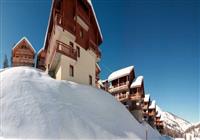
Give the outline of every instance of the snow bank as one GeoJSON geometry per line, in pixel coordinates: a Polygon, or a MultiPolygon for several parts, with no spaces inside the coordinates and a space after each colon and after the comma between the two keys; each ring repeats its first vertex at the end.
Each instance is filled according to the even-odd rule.
{"type": "Polygon", "coordinates": [[[122,77],[125,76],[129,75],[130,73],[134,68],[134,66],[130,66],[125,68],[124,68],[116,71],[110,74],[108,78],[108,82],[109,82],[122,77]]]}
{"type": "MultiPolygon", "coordinates": [[[[46,74],[33,68],[23,67],[15,67],[0,72],[0,84],[1,88],[0,101],[1,102],[0,107],[1,111],[0,120],[0,139],[8,138],[25,139],[100,139],[116,139],[145,140],[145,125],[139,124],[126,109],[126,108],[113,97],[101,90],[90,86],[80,85],[72,82],[64,81],[58,81],[51,78],[46,74]]],[[[148,140],[156,140],[165,139],[159,133],[148,125],[148,140]]]]}

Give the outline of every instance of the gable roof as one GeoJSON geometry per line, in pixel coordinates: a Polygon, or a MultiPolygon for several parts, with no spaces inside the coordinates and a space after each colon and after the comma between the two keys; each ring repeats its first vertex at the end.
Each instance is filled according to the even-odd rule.
{"type": "Polygon", "coordinates": [[[130,67],[123,68],[114,72],[110,74],[108,78],[108,82],[109,82],[122,77],[125,76],[129,75],[134,68],[134,66],[128,66],[130,67]]]}
{"type": "Polygon", "coordinates": [[[131,87],[132,88],[141,87],[143,80],[144,79],[143,76],[139,76],[132,82],[131,87]]]}
{"type": "MultiPolygon", "coordinates": [[[[49,26],[50,28],[50,23],[52,19],[51,20],[52,17],[53,7],[55,0],[52,0],[52,2],[49,16],[47,28],[45,35],[45,37],[43,47],[45,49],[46,42],[48,34],[49,26]]],[[[100,33],[101,40],[103,41],[103,37],[100,26],[97,19],[96,14],[94,10],[93,4],[92,4],[91,0],[87,0],[87,1],[90,6],[92,10],[92,12],[94,15],[97,26],[100,33]]]]}
{"type": "Polygon", "coordinates": [[[13,50],[24,40],[27,42],[34,52],[35,54],[36,52],[32,45],[26,37],[22,37],[15,45],[12,49],[13,50]]]}

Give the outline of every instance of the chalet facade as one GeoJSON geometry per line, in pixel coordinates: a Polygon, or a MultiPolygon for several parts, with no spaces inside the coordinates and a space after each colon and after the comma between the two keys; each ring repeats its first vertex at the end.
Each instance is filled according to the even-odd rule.
{"type": "Polygon", "coordinates": [[[23,37],[19,42],[15,44],[15,45],[12,49],[11,62],[13,67],[18,66],[27,66],[34,67],[35,50],[29,41],[26,37],[23,37]]]}
{"type": "Polygon", "coordinates": [[[36,68],[40,69],[44,71],[46,70],[45,65],[45,58],[46,54],[43,48],[41,48],[38,53],[37,55],[37,59],[36,68]]]}
{"type": "Polygon", "coordinates": [[[157,116],[156,107],[156,102],[154,99],[150,104],[148,111],[148,118],[149,116],[148,120],[150,125],[154,128],[156,127],[156,123],[155,125],[156,119],[156,114],[157,116]]]}
{"type": "Polygon", "coordinates": [[[148,113],[150,104],[151,102],[150,95],[149,94],[145,94],[145,95],[142,108],[143,110],[143,115],[144,119],[148,121],[149,115],[148,113]]]}
{"type": "Polygon", "coordinates": [[[53,0],[52,5],[50,16],[44,44],[45,59],[45,63],[44,67],[49,74],[56,79],[61,80],[67,80],[72,81],[83,84],[91,85],[95,86],[99,78],[100,68],[97,63],[99,62],[101,57],[101,53],[99,47],[103,40],[100,28],[95,14],[94,9],[90,0],[53,0]]]}
{"type": "Polygon", "coordinates": [[[155,125],[158,131],[162,134],[163,132],[164,127],[163,120],[160,109],[156,104],[156,113],[157,113],[155,121],[155,125]]]}
{"type": "Polygon", "coordinates": [[[142,122],[143,120],[143,108],[142,108],[144,100],[145,95],[144,86],[144,80],[143,76],[138,76],[132,83],[130,87],[130,93],[129,98],[131,102],[131,112],[139,122],[142,122]]]}
{"type": "Polygon", "coordinates": [[[131,66],[124,68],[114,72],[108,77],[109,86],[108,91],[109,92],[119,101],[125,105],[129,110],[131,109],[131,105],[129,101],[130,86],[135,78],[134,66],[131,66]]]}

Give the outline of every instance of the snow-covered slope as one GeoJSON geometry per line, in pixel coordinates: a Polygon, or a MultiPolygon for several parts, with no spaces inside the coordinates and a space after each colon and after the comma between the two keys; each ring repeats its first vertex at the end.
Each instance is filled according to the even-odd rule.
{"type": "Polygon", "coordinates": [[[197,139],[200,140],[200,122],[195,124],[194,124],[190,127],[186,129],[185,133],[186,137],[190,136],[189,137],[197,138],[195,139],[199,138],[197,139]]]}
{"type": "Polygon", "coordinates": [[[175,129],[180,131],[183,132],[189,127],[192,126],[190,125],[192,124],[187,121],[171,113],[167,112],[163,112],[163,114],[162,114],[165,121],[163,122],[165,122],[165,126],[171,129],[175,129]]]}
{"type": "Polygon", "coordinates": [[[158,111],[161,116],[162,121],[163,119],[164,125],[164,133],[171,136],[176,137],[183,137],[184,135],[185,130],[189,127],[192,126],[190,125],[192,124],[187,121],[169,112],[162,111],[162,109],[158,106],[156,106],[157,111],[158,111]]]}
{"type": "MultiPolygon", "coordinates": [[[[57,81],[51,78],[46,74],[34,68],[22,67],[16,67],[0,71],[0,110],[0,127],[0,137],[4,138],[33,139],[33,138],[40,139],[62,139],[118,139],[145,140],[145,124],[139,124],[126,109],[125,107],[115,100],[115,98],[101,90],[90,86],[80,85],[76,83],[65,81],[57,81]]],[[[161,137],[158,132],[147,125],[148,127],[148,140],[169,139],[165,137],[161,137]]]]}

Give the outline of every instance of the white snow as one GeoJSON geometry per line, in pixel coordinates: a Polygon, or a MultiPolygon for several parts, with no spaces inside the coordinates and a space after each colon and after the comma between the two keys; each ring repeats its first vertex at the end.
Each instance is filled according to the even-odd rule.
{"type": "Polygon", "coordinates": [[[130,73],[134,68],[134,66],[130,66],[125,68],[124,68],[116,71],[110,74],[108,78],[108,82],[109,82],[122,77],[125,76],[129,75],[130,73]]]}
{"type": "MultiPolygon", "coordinates": [[[[113,139],[145,140],[145,126],[137,122],[133,116],[128,112],[126,108],[113,97],[102,90],[96,88],[67,81],[58,81],[53,79],[43,72],[34,68],[24,67],[17,67],[13,68],[10,68],[0,72],[0,85],[1,87],[0,102],[1,113],[0,118],[0,139],[2,140],[6,138],[25,139],[77,139],[75,140],[84,139],[113,139]]],[[[147,124],[148,130],[148,140],[157,140],[166,139],[166,137],[162,137],[159,133],[147,124]]]]}
{"type": "Polygon", "coordinates": [[[134,88],[141,87],[143,79],[144,79],[143,76],[139,76],[132,82],[131,87],[132,88],[134,88]]]}
{"type": "Polygon", "coordinates": [[[150,105],[149,108],[150,109],[156,109],[156,102],[157,101],[153,100],[150,105]]]}
{"type": "Polygon", "coordinates": [[[144,102],[148,102],[150,99],[150,94],[145,94],[144,101],[144,102]]]}

